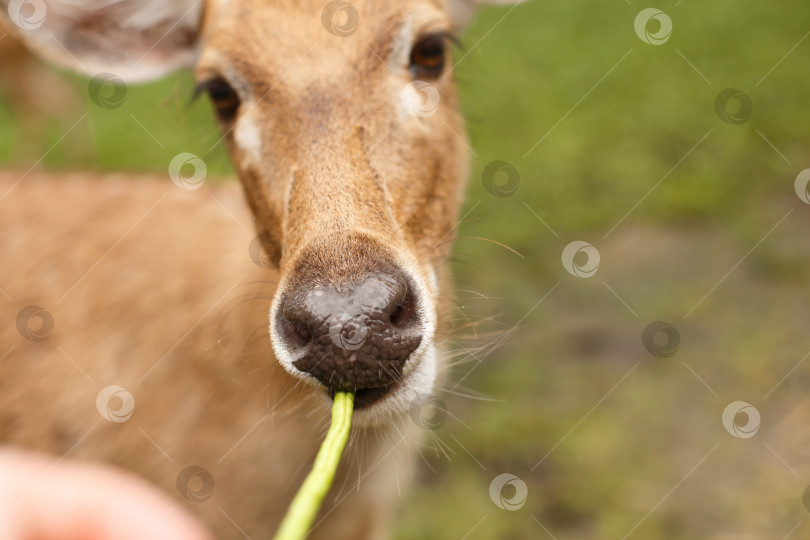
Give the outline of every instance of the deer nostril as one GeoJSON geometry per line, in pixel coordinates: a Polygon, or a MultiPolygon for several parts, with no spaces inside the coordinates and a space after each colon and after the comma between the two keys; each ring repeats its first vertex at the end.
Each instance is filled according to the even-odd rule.
{"type": "Polygon", "coordinates": [[[293,324],[294,332],[297,337],[305,344],[309,342],[313,338],[310,332],[307,328],[302,325],[298,324],[299,325],[293,324]]]}
{"type": "Polygon", "coordinates": [[[308,327],[304,324],[298,321],[292,320],[281,310],[279,313],[279,324],[283,338],[290,345],[299,348],[304,348],[312,341],[312,335],[308,327]]]}
{"type": "Polygon", "coordinates": [[[409,328],[417,322],[416,301],[415,297],[413,293],[413,288],[406,283],[406,294],[396,304],[390,316],[390,323],[395,327],[401,329],[409,328]]]}

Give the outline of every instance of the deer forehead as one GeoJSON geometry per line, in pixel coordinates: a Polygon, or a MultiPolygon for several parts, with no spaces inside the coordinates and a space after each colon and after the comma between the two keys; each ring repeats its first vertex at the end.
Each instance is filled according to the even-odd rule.
{"type": "Polygon", "coordinates": [[[218,76],[227,80],[239,94],[244,106],[234,128],[234,141],[245,159],[259,165],[274,133],[264,111],[273,108],[283,111],[287,127],[296,122],[306,123],[308,117],[323,116],[325,108],[332,120],[341,123],[357,117],[362,108],[374,110],[377,116],[386,115],[403,124],[409,122],[417,126],[428,123],[419,111],[427,96],[417,83],[413,84],[408,69],[411,47],[424,34],[449,30],[449,23],[443,11],[430,2],[373,3],[353,2],[349,8],[356,9],[357,25],[351,35],[335,35],[326,27],[322,16],[323,4],[318,1],[317,6],[268,4],[251,0],[230,0],[218,5],[217,21],[208,25],[197,70],[198,80],[218,76]]]}
{"type": "Polygon", "coordinates": [[[225,76],[234,75],[238,78],[230,83],[239,89],[252,85],[295,89],[300,90],[315,83],[334,84],[346,92],[352,90],[346,86],[358,80],[357,75],[386,68],[394,75],[404,77],[412,44],[422,35],[433,32],[448,31],[451,26],[443,10],[425,0],[405,2],[357,1],[345,5],[354,23],[337,29],[330,27],[327,7],[336,2],[272,3],[256,0],[227,0],[207,16],[202,42],[202,54],[198,63],[198,76],[219,71],[225,76]]]}

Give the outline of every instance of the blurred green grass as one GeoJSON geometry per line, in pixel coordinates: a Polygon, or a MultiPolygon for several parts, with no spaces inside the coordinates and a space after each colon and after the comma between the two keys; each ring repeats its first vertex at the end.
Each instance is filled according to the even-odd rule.
{"type": "MultiPolygon", "coordinates": [[[[802,2],[662,2],[655,5],[672,16],[673,36],[660,47],[643,43],[634,33],[633,20],[643,6],[634,3],[574,0],[485,9],[463,37],[467,54],[456,70],[475,157],[465,210],[472,213],[462,227],[453,262],[459,284],[459,301],[467,318],[497,315],[504,333],[520,320],[522,328],[486,359],[471,357],[455,368],[447,388],[464,379],[446,398],[452,417],[429,440],[411,474],[419,480],[398,509],[395,538],[620,538],[631,530],[636,539],[781,537],[806,518],[800,497],[810,477],[801,465],[808,460],[800,412],[810,374],[800,366],[766,402],[763,396],[808,350],[807,323],[810,319],[808,209],[793,194],[793,179],[810,161],[807,59],[810,39],[781,60],[810,31],[810,12],[802,2]],[[719,417],[726,404],[739,398],[759,406],[765,419],[757,440],[734,440],[723,429],[719,417]],[[571,240],[587,240],[599,248],[602,262],[594,279],[576,279],[560,265],[560,251],[571,240]],[[680,332],[681,346],[672,359],[653,358],[643,348],[640,335],[648,323],[658,319],[672,322],[680,332]],[[526,506],[513,513],[496,508],[487,493],[491,479],[507,471],[529,484],[526,506]],[[507,161],[520,172],[520,184],[514,196],[500,199],[484,190],[480,171],[493,160],[507,161]],[[715,97],[728,87],[739,88],[753,100],[753,116],[743,125],[726,124],[714,113],[715,97]],[[766,440],[799,477],[795,479],[758,439],[766,440]],[[522,258],[498,246],[467,237],[486,237],[514,248],[522,258]],[[492,401],[464,398],[462,393],[490,396],[492,401]],[[770,235],[765,235],[790,210],[792,214],[770,235]],[[700,461],[697,472],[680,481],[700,461]]],[[[25,168],[45,152],[41,167],[165,171],[165,164],[181,150],[202,156],[213,173],[232,173],[206,102],[191,102],[192,78],[185,73],[145,87],[130,87],[124,106],[113,111],[98,108],[86,97],[86,80],[65,74],[80,104],[48,118],[44,140],[25,138],[25,117],[8,101],[0,102],[0,165],[25,168]],[[88,115],[64,141],[54,144],[85,111],[88,115]]],[[[806,537],[809,525],[801,525],[794,537],[806,537]]]]}

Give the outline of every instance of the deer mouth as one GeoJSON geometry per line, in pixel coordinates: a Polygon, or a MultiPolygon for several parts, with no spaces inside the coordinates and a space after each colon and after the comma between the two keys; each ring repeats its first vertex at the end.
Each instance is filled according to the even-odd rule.
{"type": "MultiPolygon", "coordinates": [[[[379,387],[358,389],[354,392],[355,396],[354,401],[354,409],[359,410],[367,408],[373,405],[382,399],[401,382],[396,380],[395,382],[379,387]]],[[[335,390],[329,390],[329,397],[334,400],[335,390]]]]}

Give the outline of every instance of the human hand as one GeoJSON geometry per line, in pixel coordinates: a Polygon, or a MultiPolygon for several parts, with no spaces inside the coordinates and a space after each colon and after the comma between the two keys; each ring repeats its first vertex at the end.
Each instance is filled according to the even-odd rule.
{"type": "Polygon", "coordinates": [[[131,474],[108,466],[61,461],[49,456],[0,446],[0,540],[212,540],[211,536],[180,504],[131,474]]]}

